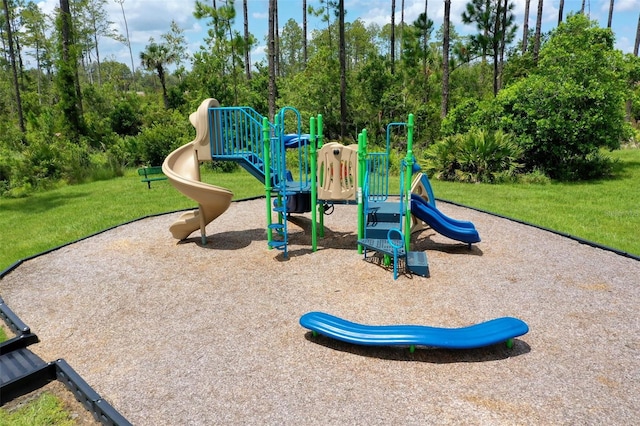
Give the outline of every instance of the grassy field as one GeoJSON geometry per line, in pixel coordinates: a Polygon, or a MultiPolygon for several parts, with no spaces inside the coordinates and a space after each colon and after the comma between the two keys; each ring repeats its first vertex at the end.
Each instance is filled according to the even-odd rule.
{"type": "Polygon", "coordinates": [[[640,255],[640,171],[640,150],[636,149],[611,152],[611,156],[619,161],[614,179],[574,183],[561,183],[555,182],[547,185],[519,184],[490,185],[486,184],[460,184],[436,181],[432,183],[436,197],[454,201],[572,235],[636,255],[640,255]]]}
{"type": "MultiPolygon", "coordinates": [[[[566,233],[640,256],[640,241],[638,237],[640,226],[640,149],[618,151],[611,154],[620,161],[615,179],[577,183],[553,183],[545,185],[505,184],[501,185],[465,184],[432,181],[436,197],[457,202],[566,233]]],[[[68,186],[19,199],[0,199],[0,271],[21,259],[119,224],[148,215],[195,207],[194,202],[180,194],[166,181],[153,182],[151,191],[139,179],[135,170],[131,170],[124,177],[74,186],[68,186]]],[[[203,173],[203,180],[233,190],[235,200],[264,194],[264,189],[257,180],[244,171],[233,173],[203,173]]],[[[397,187],[397,179],[392,179],[391,188],[397,187]]]]}

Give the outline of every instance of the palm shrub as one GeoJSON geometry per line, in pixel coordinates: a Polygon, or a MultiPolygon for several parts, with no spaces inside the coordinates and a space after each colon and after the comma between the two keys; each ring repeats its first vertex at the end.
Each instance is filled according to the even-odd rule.
{"type": "Polygon", "coordinates": [[[490,183],[513,178],[522,166],[520,162],[523,152],[512,135],[501,131],[489,131],[475,128],[466,133],[450,136],[431,146],[425,153],[425,158],[427,162],[426,170],[439,179],[466,182],[481,182],[490,183]]]}

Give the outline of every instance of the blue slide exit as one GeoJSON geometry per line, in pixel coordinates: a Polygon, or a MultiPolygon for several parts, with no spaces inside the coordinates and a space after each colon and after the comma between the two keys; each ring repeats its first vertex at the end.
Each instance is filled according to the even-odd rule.
{"type": "Polygon", "coordinates": [[[481,240],[475,227],[472,222],[456,220],[448,217],[441,212],[435,207],[431,205],[420,196],[412,194],[411,199],[411,212],[415,217],[424,222],[437,232],[451,239],[469,244],[480,242],[481,240]]]}

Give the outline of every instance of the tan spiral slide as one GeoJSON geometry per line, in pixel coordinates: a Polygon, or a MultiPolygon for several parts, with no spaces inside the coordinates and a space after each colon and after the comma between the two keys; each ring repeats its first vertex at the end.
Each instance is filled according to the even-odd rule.
{"type": "Polygon", "coordinates": [[[180,147],[167,156],[162,166],[163,172],[174,187],[184,195],[198,202],[198,209],[184,213],[169,228],[174,238],[182,240],[186,238],[197,229],[201,229],[202,243],[206,243],[205,227],[229,208],[233,195],[228,189],[201,182],[199,165],[201,161],[212,161],[209,137],[209,131],[208,108],[220,106],[217,100],[210,98],[202,102],[197,111],[190,115],[189,120],[196,130],[196,138],[191,142],[180,147]]]}

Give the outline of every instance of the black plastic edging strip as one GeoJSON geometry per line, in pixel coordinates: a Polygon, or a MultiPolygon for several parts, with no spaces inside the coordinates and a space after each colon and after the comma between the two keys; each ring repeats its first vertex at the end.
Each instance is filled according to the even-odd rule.
{"type": "Polygon", "coordinates": [[[129,426],[132,424],[100,396],[64,359],[59,359],[55,361],[55,374],[57,379],[64,384],[67,389],[73,393],[75,397],[87,410],[91,412],[95,419],[106,425],[129,426]]]}
{"type": "Polygon", "coordinates": [[[478,208],[473,207],[452,201],[436,197],[436,200],[457,206],[473,210],[507,220],[536,228],[545,231],[570,239],[582,244],[614,253],[621,256],[640,261],[640,256],[632,254],[628,252],[617,249],[575,236],[538,225],[492,212],[478,208]]]}
{"type": "MultiPolygon", "coordinates": [[[[4,270],[0,272],[0,280],[22,264],[27,261],[53,252],[84,240],[132,223],[150,218],[181,212],[197,209],[197,205],[196,207],[186,208],[167,212],[150,214],[145,216],[122,223],[80,238],[46,250],[37,254],[18,260],[4,270]]],[[[251,197],[231,201],[235,203],[237,202],[250,201],[266,197],[263,195],[251,197]]]]}
{"type": "Polygon", "coordinates": [[[8,327],[17,335],[23,335],[31,333],[30,327],[21,320],[16,313],[11,310],[9,306],[8,306],[0,296],[0,319],[4,320],[8,327]]]}

